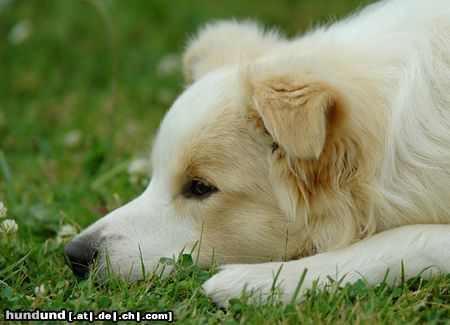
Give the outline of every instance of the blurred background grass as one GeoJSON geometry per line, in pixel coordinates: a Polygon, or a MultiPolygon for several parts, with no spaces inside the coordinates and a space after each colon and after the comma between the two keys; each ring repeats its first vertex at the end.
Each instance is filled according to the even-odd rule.
{"type": "Polygon", "coordinates": [[[40,242],[55,234],[61,223],[72,222],[83,228],[109,210],[129,200],[142,191],[144,185],[129,180],[126,170],[127,163],[132,157],[148,155],[151,139],[164,113],[183,88],[179,59],[188,38],[205,22],[219,18],[255,19],[268,27],[278,27],[289,35],[294,36],[317,23],[340,17],[368,2],[355,0],[277,0],[178,1],[108,0],[104,1],[58,0],[0,0],[0,198],[8,207],[10,216],[18,220],[21,237],[40,242]]]}

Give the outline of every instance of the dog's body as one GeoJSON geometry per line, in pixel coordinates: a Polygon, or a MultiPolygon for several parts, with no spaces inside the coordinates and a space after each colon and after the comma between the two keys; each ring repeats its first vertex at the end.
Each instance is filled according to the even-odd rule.
{"type": "MultiPolygon", "coordinates": [[[[398,274],[402,260],[408,275],[415,275],[430,265],[431,269],[450,273],[450,121],[450,3],[446,0],[397,0],[378,3],[343,21],[311,32],[299,39],[287,40],[274,33],[265,33],[252,23],[221,22],[207,26],[190,44],[184,56],[185,74],[191,85],[179,98],[165,117],[155,142],[153,157],[154,174],[149,187],[140,197],[94,224],[68,246],[69,257],[82,247],[106,248],[116,271],[135,279],[140,277],[141,258],[149,271],[157,264],[159,257],[176,255],[183,248],[190,250],[201,237],[199,262],[207,267],[213,253],[217,263],[256,262],[287,259],[292,262],[227,266],[205,284],[206,293],[221,304],[239,295],[247,283],[246,290],[267,293],[280,266],[284,265],[278,277],[285,301],[291,299],[303,269],[308,268],[303,288],[307,289],[316,278],[325,283],[327,276],[344,276],[350,281],[362,276],[374,284],[382,280],[389,266],[392,279],[398,274]]],[[[102,253],[99,264],[106,263],[102,253]]]]}

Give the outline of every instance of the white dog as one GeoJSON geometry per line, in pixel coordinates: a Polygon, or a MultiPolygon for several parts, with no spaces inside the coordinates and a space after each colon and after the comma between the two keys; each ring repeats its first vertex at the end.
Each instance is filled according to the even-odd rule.
{"type": "Polygon", "coordinates": [[[301,37],[289,40],[274,32],[267,32],[250,22],[217,22],[206,26],[189,44],[184,57],[185,74],[190,85],[172,106],[161,125],[153,150],[153,177],[147,190],[138,198],[95,223],[65,247],[76,274],[85,275],[94,256],[98,256],[101,273],[105,273],[106,251],[115,271],[132,279],[141,278],[141,260],[148,272],[155,268],[161,256],[175,256],[182,250],[189,251],[199,241],[199,263],[206,268],[213,258],[218,263],[263,263],[226,265],[204,285],[206,294],[222,306],[244,291],[265,297],[270,291],[276,274],[283,302],[291,300],[303,271],[308,269],[298,299],[317,280],[324,286],[329,276],[351,282],[362,277],[372,284],[381,281],[389,268],[388,280],[398,279],[403,261],[406,276],[417,275],[426,268],[425,277],[434,272],[450,272],[450,1],[399,0],[379,2],[344,20],[312,31],[301,37]]]}

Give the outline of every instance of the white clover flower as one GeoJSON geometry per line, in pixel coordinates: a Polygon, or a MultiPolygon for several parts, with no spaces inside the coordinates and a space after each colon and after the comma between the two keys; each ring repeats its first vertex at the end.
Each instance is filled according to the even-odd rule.
{"type": "Polygon", "coordinates": [[[146,186],[148,182],[150,176],[151,170],[151,165],[149,160],[145,158],[136,158],[129,163],[128,170],[130,183],[137,185],[146,186]]]}
{"type": "Polygon", "coordinates": [[[34,289],[34,292],[36,296],[44,296],[46,292],[45,286],[42,284],[38,286],[37,285],[34,289]]]}
{"type": "Polygon", "coordinates": [[[64,137],[64,145],[69,148],[73,148],[78,146],[81,142],[82,138],[82,134],[80,130],[75,129],[68,132],[64,137]]]}
{"type": "Polygon", "coordinates": [[[56,243],[60,244],[68,241],[77,235],[78,232],[77,231],[75,227],[69,224],[65,224],[67,225],[63,225],[59,231],[56,238],[56,243]]]}
{"type": "Polygon", "coordinates": [[[7,214],[7,209],[6,207],[2,201],[0,201],[0,219],[5,218],[7,214]]]}
{"type": "Polygon", "coordinates": [[[163,56],[159,61],[156,66],[156,71],[157,75],[162,76],[168,76],[174,74],[179,71],[181,70],[181,58],[179,55],[175,54],[170,54],[163,56]]]}
{"type": "Polygon", "coordinates": [[[10,219],[5,219],[0,225],[0,232],[4,233],[5,234],[12,233],[16,233],[18,230],[18,226],[16,222],[14,220],[10,219]]]}
{"type": "Polygon", "coordinates": [[[26,19],[22,19],[16,23],[10,32],[8,36],[9,41],[14,45],[18,45],[23,43],[31,36],[33,27],[31,22],[30,21],[26,19]]]}
{"type": "Polygon", "coordinates": [[[147,176],[148,177],[150,173],[150,162],[148,159],[144,158],[137,158],[132,160],[128,166],[128,173],[131,175],[143,176],[147,176]]]}

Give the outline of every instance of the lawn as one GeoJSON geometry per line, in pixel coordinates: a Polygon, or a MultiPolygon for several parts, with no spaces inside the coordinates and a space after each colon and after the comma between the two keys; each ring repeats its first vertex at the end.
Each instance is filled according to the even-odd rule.
{"type": "Polygon", "coordinates": [[[174,311],[176,321],[190,323],[348,323],[448,323],[450,316],[450,276],[440,276],[427,281],[417,278],[410,279],[392,287],[385,285],[371,287],[361,281],[351,286],[340,287],[336,284],[323,293],[312,289],[303,303],[283,306],[275,302],[257,306],[245,304],[245,299],[232,301],[228,311],[215,307],[202,293],[201,285],[215,270],[199,270],[188,255],[184,255],[170,277],[162,279],[152,276],[139,283],[131,284],[112,276],[102,283],[93,283],[92,278],[81,282],[73,276],[62,254],[63,243],[75,231],[79,231],[106,213],[125,203],[144,190],[148,176],[128,166],[148,156],[152,138],[163,115],[183,87],[179,58],[188,36],[208,20],[220,18],[254,18],[269,26],[278,26],[289,35],[294,35],[317,23],[340,17],[365,3],[357,0],[289,0],[167,1],[114,0],[96,1],[66,0],[0,0],[0,199],[7,208],[6,218],[16,220],[18,231],[0,235],[0,323],[5,309],[20,310],[53,310],[94,311],[109,310],[174,311]]]}

